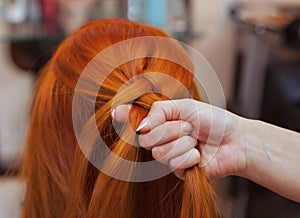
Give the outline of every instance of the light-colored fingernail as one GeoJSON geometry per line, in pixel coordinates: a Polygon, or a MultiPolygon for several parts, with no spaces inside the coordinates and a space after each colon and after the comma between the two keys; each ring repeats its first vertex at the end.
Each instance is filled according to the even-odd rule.
{"type": "Polygon", "coordinates": [[[114,119],[115,119],[115,115],[116,109],[113,109],[111,113],[111,117],[114,119]]]}
{"type": "Polygon", "coordinates": [[[137,132],[139,132],[149,124],[149,118],[145,118],[140,124],[137,128],[136,131],[137,132]]]}
{"type": "Polygon", "coordinates": [[[188,132],[192,130],[191,125],[190,123],[183,121],[182,123],[181,121],[181,126],[182,130],[188,132]]]}

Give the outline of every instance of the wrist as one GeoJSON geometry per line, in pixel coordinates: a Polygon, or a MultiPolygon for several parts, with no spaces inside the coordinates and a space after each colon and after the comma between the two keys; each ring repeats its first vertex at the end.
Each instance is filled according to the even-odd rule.
{"type": "Polygon", "coordinates": [[[254,155],[256,149],[257,139],[255,139],[257,135],[256,132],[257,126],[259,121],[255,120],[253,120],[241,117],[238,116],[238,123],[237,127],[238,137],[236,144],[238,146],[240,153],[240,165],[239,169],[236,173],[235,175],[246,178],[249,178],[251,171],[254,160],[253,159],[253,153],[254,155]]]}
{"type": "Polygon", "coordinates": [[[264,144],[262,141],[264,133],[262,131],[262,121],[243,118],[243,127],[240,129],[243,131],[241,139],[242,139],[241,144],[242,147],[244,152],[244,169],[241,174],[242,177],[247,178],[251,180],[255,179],[256,174],[255,172],[257,167],[256,164],[259,163],[265,154],[261,146],[264,144]]]}
{"type": "Polygon", "coordinates": [[[224,149],[229,149],[225,152],[229,152],[228,159],[230,161],[228,164],[228,170],[225,175],[234,175],[242,177],[245,177],[247,165],[247,156],[246,158],[247,152],[247,141],[249,141],[248,136],[249,132],[253,125],[251,120],[244,118],[230,112],[227,112],[225,137],[228,140],[223,140],[224,149]],[[229,145],[228,147],[225,145],[229,145]]]}

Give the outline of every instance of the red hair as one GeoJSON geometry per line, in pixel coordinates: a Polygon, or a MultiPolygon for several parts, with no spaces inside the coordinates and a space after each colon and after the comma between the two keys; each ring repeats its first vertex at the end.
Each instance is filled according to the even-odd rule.
{"type": "MultiPolygon", "coordinates": [[[[37,83],[33,100],[31,121],[26,148],[22,175],[26,183],[26,190],[23,208],[23,217],[29,218],[50,217],[195,217],[217,217],[216,203],[213,189],[206,177],[203,169],[195,166],[186,171],[186,178],[183,182],[171,173],[161,178],[152,181],[140,182],[121,181],[105,174],[95,167],[87,158],[78,144],[74,131],[72,120],[72,102],[77,82],[88,63],[99,53],[112,45],[125,40],[143,36],[157,36],[171,38],[162,31],[147,25],[120,19],[106,19],[91,21],[75,32],[61,44],[51,60],[43,70],[37,83]]],[[[154,101],[187,97],[178,86],[167,85],[169,96],[157,93],[166,87],[166,80],[160,80],[158,76],[146,76],[151,72],[157,72],[170,76],[181,83],[189,92],[193,98],[199,99],[197,89],[193,79],[193,73],[186,68],[172,61],[155,57],[163,52],[173,52],[189,66],[193,66],[187,54],[179,44],[174,42],[172,46],[165,49],[155,45],[155,38],[151,47],[141,45],[137,48],[132,48],[133,52],[138,49],[140,53],[145,53],[144,58],[139,58],[116,66],[103,82],[96,94],[83,89],[78,90],[83,93],[84,104],[77,105],[80,109],[80,113],[74,115],[79,119],[85,120],[82,127],[82,133],[86,137],[91,148],[97,144],[97,138],[102,137],[109,148],[116,154],[125,159],[138,162],[153,160],[150,151],[131,145],[118,136],[113,127],[110,114],[113,108],[113,100],[118,99],[117,104],[133,103],[129,118],[129,127],[126,123],[121,134],[128,137],[128,130],[136,129],[142,119],[146,116],[154,101]],[[89,136],[89,121],[92,118],[96,120],[98,136],[89,136]],[[126,91],[121,87],[138,74],[143,78],[136,87],[131,81],[126,86],[126,91]],[[93,112],[86,106],[93,103],[92,98],[96,99],[93,112]],[[154,57],[147,57],[150,53],[154,57]]],[[[115,168],[119,163],[109,157],[104,162],[104,166],[115,168]]],[[[124,58],[124,53],[120,52],[111,57],[111,63],[124,58]]],[[[133,167],[127,170],[129,177],[137,170],[133,167]]],[[[90,78],[89,84],[97,83],[96,79],[90,78]]],[[[104,69],[98,68],[100,75],[104,69]]],[[[97,151],[96,155],[101,155],[101,151],[97,151]]]]}

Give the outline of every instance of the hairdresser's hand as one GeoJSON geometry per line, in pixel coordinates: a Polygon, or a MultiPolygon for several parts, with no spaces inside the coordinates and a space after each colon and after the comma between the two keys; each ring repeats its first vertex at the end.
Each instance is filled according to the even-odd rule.
{"type": "MultiPolygon", "coordinates": [[[[138,140],[140,145],[147,149],[152,149],[152,154],[154,158],[163,163],[169,164],[172,169],[177,169],[173,172],[179,177],[183,177],[185,169],[192,167],[200,162],[200,156],[199,151],[195,147],[199,145],[196,139],[200,142],[200,149],[205,148],[201,159],[211,159],[206,163],[205,168],[207,175],[212,178],[223,177],[229,175],[238,175],[243,173],[245,166],[245,158],[244,149],[239,141],[242,133],[243,118],[242,118],[227,111],[201,102],[189,99],[182,100],[164,101],[155,102],[152,107],[148,115],[141,123],[138,129],[140,133],[138,140]],[[214,151],[219,147],[218,151],[214,156],[204,157],[208,148],[214,151]]],[[[120,105],[114,112],[115,119],[119,122],[125,122],[130,107],[126,105],[120,105]]]]}

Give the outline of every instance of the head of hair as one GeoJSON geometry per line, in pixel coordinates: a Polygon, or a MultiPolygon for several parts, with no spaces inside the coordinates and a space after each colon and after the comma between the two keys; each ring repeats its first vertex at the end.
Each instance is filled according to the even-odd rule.
{"type": "MultiPolygon", "coordinates": [[[[107,65],[113,66],[113,70],[104,78],[101,84],[93,77],[85,77],[85,83],[100,87],[96,92],[91,92],[85,85],[78,90],[83,100],[77,105],[73,105],[73,98],[75,94],[76,85],[89,62],[105,49],[122,41],[144,36],[155,36],[167,38],[172,38],[159,29],[143,24],[121,19],[103,19],[90,21],[63,41],[49,62],[40,73],[33,98],[31,112],[31,121],[29,130],[22,171],[22,176],[26,184],[26,189],[23,207],[23,217],[29,218],[50,217],[199,217],[217,217],[216,203],[213,187],[207,179],[203,169],[195,166],[187,170],[185,180],[180,180],[171,173],[161,178],[150,181],[140,182],[123,181],[105,174],[91,163],[79,145],[75,133],[77,131],[88,141],[89,149],[93,150],[93,155],[101,155],[101,150],[94,149],[101,138],[113,153],[124,159],[137,162],[153,161],[150,151],[131,145],[128,141],[135,141],[135,136],[128,132],[136,129],[155,101],[186,98],[186,91],[160,76],[161,74],[169,76],[183,85],[193,98],[200,99],[194,80],[193,72],[175,62],[160,58],[161,53],[171,53],[177,55],[192,69],[192,63],[183,48],[176,42],[166,48],[161,48],[154,38],[151,45],[128,46],[130,52],[138,52],[144,56],[115,66],[116,61],[126,59],[122,51],[116,52],[109,57],[107,65]],[[111,116],[111,112],[114,106],[114,101],[116,105],[132,103],[129,115],[129,122],[125,124],[120,134],[116,133],[111,116]],[[97,135],[91,135],[89,130],[92,119],[96,121],[97,135]],[[72,121],[72,116],[82,121],[80,127],[76,130],[72,121]],[[72,115],[73,106],[80,107],[79,112],[72,115]],[[124,140],[120,135],[127,136],[128,140],[124,140]]],[[[103,166],[116,169],[120,163],[109,156],[104,161],[103,166]]],[[[95,68],[99,76],[105,71],[105,67],[101,67],[96,64],[95,68]]],[[[133,165],[127,170],[129,177],[137,170],[133,165]]]]}

